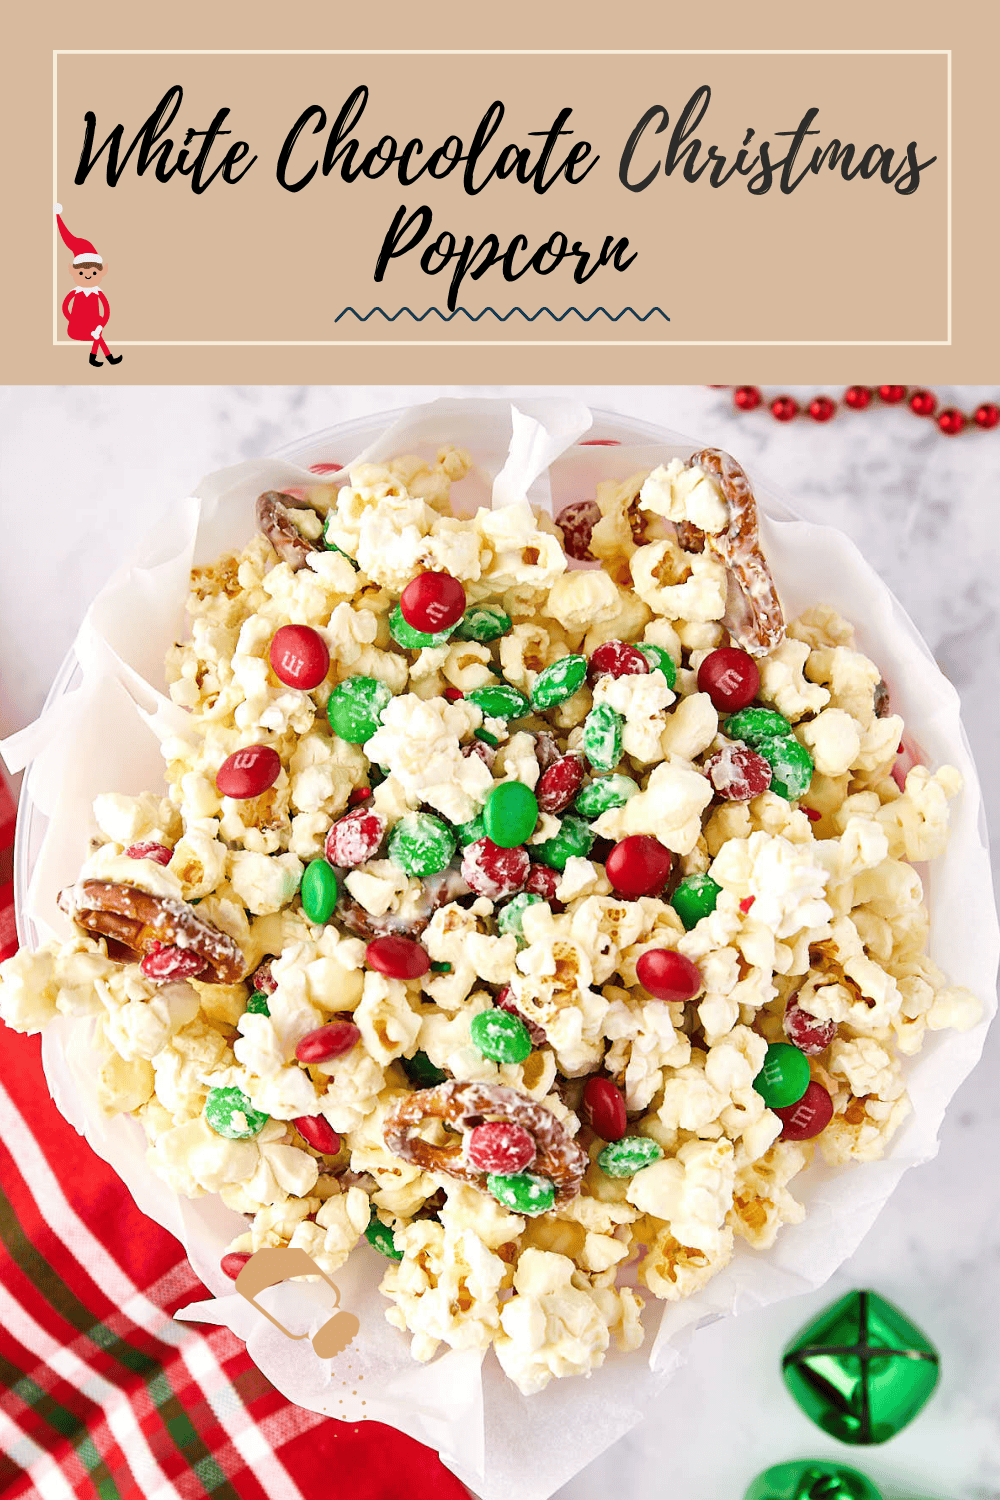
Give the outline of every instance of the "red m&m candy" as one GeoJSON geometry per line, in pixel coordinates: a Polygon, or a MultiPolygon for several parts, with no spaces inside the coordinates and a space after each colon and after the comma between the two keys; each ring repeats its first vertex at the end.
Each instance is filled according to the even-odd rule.
{"type": "Polygon", "coordinates": [[[564,810],[578,793],[583,782],[585,763],[582,756],[571,754],[560,758],[543,771],[535,790],[539,809],[544,812],[555,814],[564,810]]]}
{"type": "Polygon", "coordinates": [[[406,980],[418,978],[430,971],[430,959],[425,949],[414,940],[400,935],[389,935],[369,941],[366,951],[366,961],[371,967],[391,978],[406,980]]]}
{"type": "Polygon", "coordinates": [[[555,869],[533,861],[530,866],[530,870],[524,887],[528,892],[541,896],[544,901],[550,902],[555,900],[556,890],[561,878],[561,873],[555,869]]]}
{"type": "Polygon", "coordinates": [[[461,875],[474,892],[494,900],[514,894],[523,888],[530,872],[531,862],[525,847],[502,848],[485,836],[466,847],[461,867],[461,875]]]}
{"type": "Polygon", "coordinates": [[[702,977],[696,965],[682,954],[670,949],[652,949],[641,955],[636,964],[636,971],[640,984],[653,996],[666,1002],[684,1002],[694,997],[702,988],[702,977]]]}
{"type": "Polygon", "coordinates": [[[229,1252],[221,1258],[220,1268],[225,1275],[234,1281],[251,1257],[250,1252],[229,1252]]]}
{"type": "Polygon", "coordinates": [[[387,825],[384,817],[374,811],[362,806],[344,816],[334,823],[327,836],[325,851],[327,860],[334,866],[345,868],[361,865],[376,853],[383,839],[387,825]]]}
{"type": "Polygon", "coordinates": [[[794,1104],[772,1110],[784,1122],[780,1138],[796,1141],[809,1140],[820,1134],[831,1121],[833,1114],[833,1102],[829,1093],[818,1082],[810,1081],[803,1096],[794,1104]]]}
{"type": "Polygon", "coordinates": [[[798,1049],[807,1055],[818,1055],[830,1046],[837,1034],[837,1023],[832,1020],[821,1020],[811,1015],[793,1000],[786,1007],[783,1019],[783,1028],[786,1036],[798,1049]]]}
{"type": "Polygon", "coordinates": [[[631,835],[618,842],[610,852],[606,861],[606,874],[616,892],[630,899],[657,893],[662,887],[671,869],[672,859],[670,851],[653,835],[631,835]]]}
{"type": "Polygon", "coordinates": [[[625,1135],[627,1128],[627,1115],[625,1101],[621,1092],[611,1080],[604,1076],[590,1078],[584,1087],[582,1099],[584,1119],[599,1137],[608,1142],[617,1141],[625,1135]]]}
{"type": "Polygon", "coordinates": [[[316,630],[303,624],[289,624],[279,628],[271,640],[269,651],[270,664],[279,680],[286,685],[305,691],[313,689],[323,681],[329,668],[330,658],[326,643],[316,630]]]}
{"type": "Polygon", "coordinates": [[[176,981],[195,977],[204,971],[206,964],[205,959],[191,949],[157,944],[141,960],[140,969],[147,977],[162,982],[176,981]]]}
{"type": "Polygon", "coordinates": [[[619,640],[609,640],[598,646],[588,660],[588,677],[592,682],[605,674],[617,679],[626,675],[643,675],[649,672],[649,662],[635,646],[619,640]]]}
{"type": "Polygon", "coordinates": [[[143,841],[130,846],[124,851],[126,857],[134,859],[146,859],[151,860],[162,866],[167,866],[170,862],[173,851],[169,848],[154,841],[143,841]]]}
{"type": "Polygon", "coordinates": [[[762,755],[744,745],[729,744],[725,746],[705,763],[705,772],[717,794],[727,800],[748,801],[768,790],[772,779],[772,766],[762,755]]]}
{"type": "Polygon", "coordinates": [[[296,1046],[295,1055],[298,1061],[307,1064],[319,1063],[347,1053],[355,1046],[361,1035],[359,1028],[352,1022],[340,1020],[328,1023],[311,1031],[301,1038],[296,1046]]]}
{"type": "Polygon", "coordinates": [[[266,959],[260,964],[249,980],[253,992],[262,992],[267,995],[273,994],[277,987],[277,982],[273,977],[271,970],[272,959],[266,959]]]}
{"type": "Polygon", "coordinates": [[[400,598],[400,607],[404,620],[414,629],[423,633],[434,634],[455,625],[465,612],[466,598],[464,589],[459,581],[445,571],[431,571],[418,575],[404,589],[400,598]]]}
{"type": "Polygon", "coordinates": [[[216,788],[224,796],[239,800],[246,800],[259,796],[276,782],[281,771],[281,762],[277,751],[268,746],[258,744],[235,751],[222,763],[216,775],[216,788]]]}
{"type": "Polygon", "coordinates": [[[733,712],[750,704],[759,690],[760,678],[756,663],[748,653],[736,647],[724,647],[711,652],[702,662],[698,670],[697,681],[699,691],[708,694],[715,708],[721,712],[733,712]]]}
{"type": "Polygon", "coordinates": [[[341,1148],[341,1138],[323,1115],[296,1117],[291,1122],[305,1140],[316,1150],[327,1155],[337,1155],[341,1148]]]}
{"type": "Polygon", "coordinates": [[[536,1147],[533,1139],[525,1128],[512,1120],[486,1121],[474,1127],[467,1137],[466,1150],[469,1161],[478,1171],[500,1173],[517,1173],[530,1166],[536,1156],[536,1147]]]}

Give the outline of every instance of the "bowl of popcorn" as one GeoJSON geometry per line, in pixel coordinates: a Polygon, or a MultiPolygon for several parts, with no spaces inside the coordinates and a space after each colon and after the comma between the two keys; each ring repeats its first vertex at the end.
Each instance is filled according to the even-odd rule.
{"type": "MultiPolygon", "coordinates": [[[[676,1334],[703,1318],[819,1284],[853,1249],[906,1166],[932,1155],[945,1104],[978,1055],[997,948],[977,787],[954,696],[901,609],[843,536],[801,521],[727,455],[573,403],[446,402],[306,440],[274,458],[217,475],[94,606],[81,634],[74,667],[33,732],[21,832],[22,951],[0,969],[0,1016],[18,1031],[45,1031],[45,1062],[57,1102],[115,1164],[144,1208],[180,1233],[225,1320],[292,1399],[332,1412],[335,1368],[257,1326],[231,1284],[260,1248],[304,1250],[363,1314],[354,1356],[380,1373],[365,1410],[435,1443],[485,1494],[557,1411],[569,1414],[559,1454],[517,1492],[545,1495],[628,1425],[677,1365],[676,1334]],[[456,1381],[476,1384],[477,1458],[456,1429],[456,1381]],[[81,725],[69,796],[64,745],[74,713],[81,725]],[[136,642],[137,609],[154,597],[150,637],[136,642]],[[590,1438],[595,1402],[615,1416],[590,1438]],[[968,952],[971,904],[982,945],[968,952]]],[[[311,1294],[307,1319],[323,1317],[321,1293],[301,1280],[280,1289],[287,1308],[311,1294]]]]}

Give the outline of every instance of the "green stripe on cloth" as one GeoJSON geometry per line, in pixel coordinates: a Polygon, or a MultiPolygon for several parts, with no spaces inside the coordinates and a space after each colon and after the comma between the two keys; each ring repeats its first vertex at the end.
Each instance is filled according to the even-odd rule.
{"type": "MultiPolygon", "coordinates": [[[[63,1438],[69,1441],[92,1482],[103,1500],[121,1500],[121,1496],[110,1471],[94,1443],[83,1417],[75,1415],[39,1386],[37,1382],[0,1354],[0,1383],[36,1415],[63,1438]]],[[[87,1405],[99,1411],[89,1400],[87,1405]]]]}
{"type": "MultiPolygon", "coordinates": [[[[240,1500],[237,1490],[232,1486],[196,1431],[162,1368],[154,1359],[138,1350],[117,1335],[81,1303],[27,1238],[9,1200],[0,1189],[0,1238],[12,1259],[63,1319],[126,1369],[143,1377],[151,1399],[171,1439],[206,1491],[218,1500],[240,1500]]],[[[115,1500],[115,1494],[108,1490],[109,1500],[115,1500]]]]}
{"type": "Polygon", "coordinates": [[[0,1238],[12,1259],[60,1316],[104,1352],[133,1373],[148,1376],[159,1368],[157,1362],[120,1338],[75,1297],[58,1274],[26,1236],[9,1200],[0,1189],[0,1238]]]}

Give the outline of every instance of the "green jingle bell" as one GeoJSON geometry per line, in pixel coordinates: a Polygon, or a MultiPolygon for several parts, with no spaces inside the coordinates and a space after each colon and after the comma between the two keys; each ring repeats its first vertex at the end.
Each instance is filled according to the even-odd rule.
{"type": "Polygon", "coordinates": [[[803,1412],[824,1431],[843,1442],[854,1445],[879,1444],[895,1436],[913,1420],[931,1396],[939,1377],[939,1357],[932,1343],[898,1309],[871,1291],[851,1292],[823,1312],[797,1336],[786,1351],[781,1364],[786,1385],[803,1412]]]}
{"type": "Polygon", "coordinates": [[[825,1461],[798,1461],[771,1467],[756,1478],[746,1492],[744,1500],[882,1500],[880,1493],[867,1478],[854,1470],[825,1461]]]}

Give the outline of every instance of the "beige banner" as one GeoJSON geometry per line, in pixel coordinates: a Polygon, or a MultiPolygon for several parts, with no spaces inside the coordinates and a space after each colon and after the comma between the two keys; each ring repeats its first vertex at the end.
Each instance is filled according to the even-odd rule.
{"type": "Polygon", "coordinates": [[[493,17],[451,25],[444,5],[421,25],[400,7],[305,25],[306,8],[282,26],[248,8],[238,37],[211,17],[165,29],[109,0],[95,26],[64,4],[27,25],[14,78],[23,151],[12,170],[21,262],[14,337],[4,347],[9,381],[373,380],[538,380],[990,380],[997,319],[988,263],[986,94],[973,85],[986,63],[982,25],[920,24],[930,6],[909,5],[906,31],[854,5],[769,26],[753,24],[738,4],[713,6],[711,27],[690,16],[624,6],[611,39],[606,8],[567,29],[524,5],[505,8],[502,37],[493,17]],[[59,201],[70,246],[58,234],[51,202],[59,201]],[[90,347],[123,363],[89,366],[90,347]]]}

